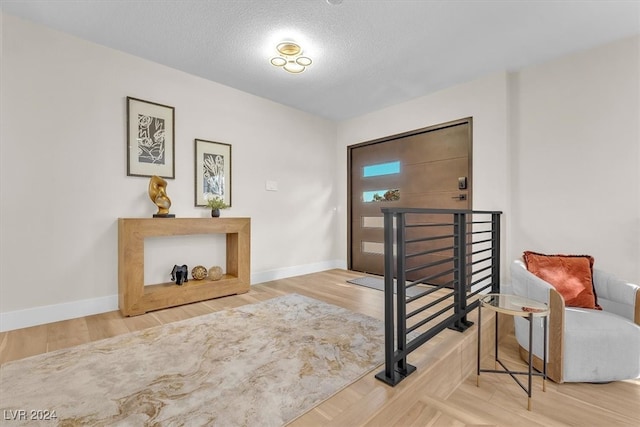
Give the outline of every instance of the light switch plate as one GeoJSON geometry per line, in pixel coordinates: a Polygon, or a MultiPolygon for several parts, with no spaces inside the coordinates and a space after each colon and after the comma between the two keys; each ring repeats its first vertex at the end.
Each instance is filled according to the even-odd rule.
{"type": "Polygon", "coordinates": [[[277,181],[267,180],[265,186],[266,190],[269,191],[278,191],[278,185],[277,181]]]}

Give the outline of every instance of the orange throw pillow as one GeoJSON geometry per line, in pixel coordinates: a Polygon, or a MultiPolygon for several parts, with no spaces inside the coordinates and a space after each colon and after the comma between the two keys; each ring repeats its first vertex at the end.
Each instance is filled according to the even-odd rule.
{"type": "Polygon", "coordinates": [[[602,310],[597,303],[597,298],[593,284],[593,270],[594,258],[588,255],[548,255],[525,251],[523,257],[528,271],[552,285],[564,298],[566,306],[602,310]]]}

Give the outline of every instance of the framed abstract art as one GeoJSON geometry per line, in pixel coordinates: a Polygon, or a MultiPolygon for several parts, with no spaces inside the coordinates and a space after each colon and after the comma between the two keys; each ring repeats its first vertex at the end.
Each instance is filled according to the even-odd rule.
{"type": "Polygon", "coordinates": [[[164,178],[175,179],[175,174],[175,109],[172,107],[127,96],[127,176],[141,176],[150,177],[156,175],[164,178]]]}
{"type": "Polygon", "coordinates": [[[207,206],[207,201],[211,198],[220,198],[229,206],[231,206],[231,145],[227,144],[199,139],[195,139],[195,206],[207,206]]]}

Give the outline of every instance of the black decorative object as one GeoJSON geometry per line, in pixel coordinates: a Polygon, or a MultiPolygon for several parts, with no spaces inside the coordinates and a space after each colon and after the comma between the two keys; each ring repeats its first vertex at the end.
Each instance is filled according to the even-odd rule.
{"type": "Polygon", "coordinates": [[[174,265],[173,269],[171,273],[171,278],[177,285],[181,285],[186,282],[188,282],[188,269],[187,265],[177,266],[179,265],[174,265]]]}

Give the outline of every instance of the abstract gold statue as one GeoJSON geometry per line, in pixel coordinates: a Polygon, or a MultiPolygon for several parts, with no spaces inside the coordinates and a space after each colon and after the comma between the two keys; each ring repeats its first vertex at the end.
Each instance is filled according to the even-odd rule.
{"type": "Polygon", "coordinates": [[[174,215],[169,214],[169,209],[171,205],[171,201],[166,193],[167,181],[158,176],[152,176],[150,180],[148,192],[150,198],[158,208],[158,212],[152,216],[157,217],[174,217],[174,215]]]}

